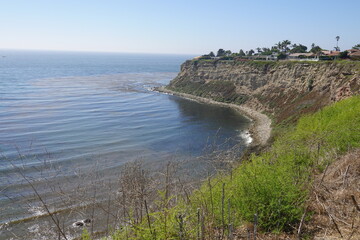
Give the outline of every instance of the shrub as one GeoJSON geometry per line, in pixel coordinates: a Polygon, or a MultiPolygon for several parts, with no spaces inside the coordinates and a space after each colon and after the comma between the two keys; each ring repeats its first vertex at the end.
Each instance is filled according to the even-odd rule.
{"type": "Polygon", "coordinates": [[[287,55],[285,53],[281,53],[277,56],[277,60],[282,60],[287,58],[287,55]]]}
{"type": "Polygon", "coordinates": [[[308,86],[307,87],[309,92],[312,91],[313,87],[314,80],[313,79],[309,79],[311,80],[308,80],[308,86]]]}
{"type": "Polygon", "coordinates": [[[345,52],[340,52],[339,57],[339,58],[344,59],[345,59],[349,58],[348,53],[348,51],[343,51],[345,52]]]}

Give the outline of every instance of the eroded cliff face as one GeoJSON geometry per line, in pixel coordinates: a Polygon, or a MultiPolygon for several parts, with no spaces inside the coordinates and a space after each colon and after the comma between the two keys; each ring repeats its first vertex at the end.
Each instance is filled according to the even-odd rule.
{"type": "Polygon", "coordinates": [[[259,62],[255,61],[247,62],[223,61],[189,61],[182,64],[180,72],[176,78],[170,82],[168,89],[209,98],[219,101],[236,103],[245,105],[264,112],[274,115],[277,123],[286,120],[290,121],[305,113],[313,112],[324,106],[352,95],[360,93],[360,62],[292,62],[288,61],[280,62],[259,62]]]}

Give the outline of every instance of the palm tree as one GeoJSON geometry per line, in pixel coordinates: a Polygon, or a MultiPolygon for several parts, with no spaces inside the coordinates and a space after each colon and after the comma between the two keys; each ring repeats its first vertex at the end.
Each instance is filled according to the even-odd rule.
{"type": "Polygon", "coordinates": [[[289,50],[288,46],[291,45],[291,41],[287,40],[284,40],[281,44],[284,52],[285,52],[286,54],[287,50],[289,50]]]}
{"type": "Polygon", "coordinates": [[[340,38],[340,36],[336,36],[337,43],[336,50],[339,51],[340,51],[339,47],[338,46],[338,42],[340,38]]]}

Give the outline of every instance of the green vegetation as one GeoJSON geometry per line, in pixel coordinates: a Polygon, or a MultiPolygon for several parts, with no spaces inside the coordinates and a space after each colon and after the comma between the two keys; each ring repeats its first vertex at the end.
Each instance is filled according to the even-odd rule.
{"type": "Polygon", "coordinates": [[[339,49],[338,44],[340,37],[341,36],[337,36],[335,37],[337,41],[337,44],[335,48],[336,51],[340,51],[340,47],[339,49]]]}
{"type": "Polygon", "coordinates": [[[310,51],[311,53],[318,54],[322,51],[324,50],[320,47],[318,46],[313,46],[310,51]]]}
{"type": "Polygon", "coordinates": [[[286,59],[287,55],[284,53],[280,53],[277,57],[278,60],[281,60],[286,59]]]}
{"type": "Polygon", "coordinates": [[[238,55],[241,56],[245,56],[245,54],[243,50],[241,48],[238,55]]]}
{"type": "Polygon", "coordinates": [[[345,52],[341,52],[339,56],[339,58],[343,59],[347,59],[348,57],[348,51],[343,51],[345,52]]]}
{"type": "MultiPolygon", "coordinates": [[[[259,60],[263,59],[270,60],[282,60],[287,58],[289,54],[300,53],[312,53],[315,55],[308,55],[304,56],[300,55],[295,57],[302,58],[313,58],[321,56],[324,57],[319,60],[335,60],[338,55],[329,55],[329,51],[322,48],[314,43],[312,43],[309,52],[308,47],[302,44],[294,44],[289,40],[284,40],[277,43],[270,47],[259,47],[255,48],[257,52],[252,49],[248,51],[240,50],[239,53],[233,52],[229,50],[225,50],[221,48],[217,51],[217,56],[212,51],[208,54],[203,55],[198,58],[200,61],[201,59],[206,60],[211,59],[216,60],[220,59],[224,60],[245,59],[259,60]],[[264,56],[272,56],[268,59],[264,56]]],[[[340,37],[336,35],[336,46],[334,47],[335,51],[341,52],[338,44],[340,37]]],[[[352,48],[360,50],[360,44],[357,44],[352,48]]]]}
{"type": "Polygon", "coordinates": [[[279,51],[283,52],[285,53],[289,51],[290,49],[291,48],[287,47],[291,45],[291,41],[287,40],[282,40],[284,41],[280,42],[279,43],[275,45],[279,51]]]}
{"type": "Polygon", "coordinates": [[[251,50],[247,51],[247,55],[246,53],[247,56],[251,56],[255,53],[253,49],[249,49],[251,50]]]}
{"type": "Polygon", "coordinates": [[[225,55],[225,50],[223,49],[219,49],[217,52],[217,57],[220,57],[225,55]]]}
{"type": "Polygon", "coordinates": [[[301,44],[297,45],[298,44],[293,44],[292,46],[292,50],[291,48],[290,53],[306,53],[307,51],[307,47],[301,44]]]}
{"type": "Polygon", "coordinates": [[[308,83],[307,87],[309,92],[312,91],[313,87],[314,81],[313,79],[309,79],[308,82],[308,83]]]}
{"type": "Polygon", "coordinates": [[[360,147],[360,96],[355,96],[334,104],[323,109],[314,114],[302,117],[295,126],[289,127],[278,136],[269,150],[258,155],[252,155],[240,165],[228,174],[222,174],[208,180],[185,201],[180,200],[174,205],[170,206],[169,202],[173,198],[160,191],[160,200],[156,204],[159,210],[148,214],[148,218],[139,223],[125,226],[112,235],[112,239],[195,239],[200,235],[208,239],[214,239],[216,234],[227,234],[230,225],[235,229],[246,223],[253,222],[256,213],[260,231],[273,232],[285,231],[290,232],[297,228],[301,218],[306,209],[312,182],[313,174],[321,171],[338,156],[345,153],[350,149],[360,147]]]}
{"type": "Polygon", "coordinates": [[[212,99],[220,102],[240,104],[244,103],[248,98],[248,96],[241,94],[236,93],[236,88],[233,82],[229,81],[212,81],[207,83],[188,81],[183,81],[179,82],[172,86],[168,86],[169,89],[180,92],[194,95],[198,96],[212,99]]]}

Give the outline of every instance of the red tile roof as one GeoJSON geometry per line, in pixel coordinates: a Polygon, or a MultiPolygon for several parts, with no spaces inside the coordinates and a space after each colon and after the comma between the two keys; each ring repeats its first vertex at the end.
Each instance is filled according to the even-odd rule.
{"type": "Polygon", "coordinates": [[[360,50],[358,51],[356,51],[349,53],[349,56],[360,56],[360,50]]]}
{"type": "Polygon", "coordinates": [[[360,52],[360,49],[348,49],[350,50],[345,50],[350,53],[356,52],[360,52]]]}
{"type": "Polygon", "coordinates": [[[340,53],[340,51],[322,51],[323,54],[329,56],[338,56],[340,53]]]}

